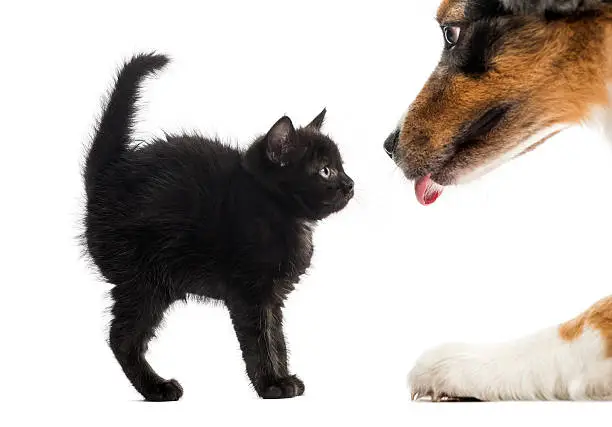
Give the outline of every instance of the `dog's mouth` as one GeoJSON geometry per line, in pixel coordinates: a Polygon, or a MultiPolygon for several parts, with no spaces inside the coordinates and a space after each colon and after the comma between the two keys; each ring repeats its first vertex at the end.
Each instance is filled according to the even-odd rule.
{"type": "MultiPolygon", "coordinates": [[[[424,205],[429,205],[435,202],[443,192],[444,186],[457,178],[449,175],[454,175],[453,170],[457,167],[453,164],[463,155],[472,151],[493,131],[499,127],[511,109],[511,104],[501,104],[488,109],[479,117],[475,120],[464,123],[457,135],[447,147],[446,152],[435,165],[431,162],[429,172],[415,177],[415,194],[418,202],[424,205]],[[438,181],[434,180],[434,176],[438,181]]],[[[397,140],[400,132],[395,132],[385,143],[385,150],[389,153],[388,149],[392,145],[389,141],[393,138],[397,140]]]]}

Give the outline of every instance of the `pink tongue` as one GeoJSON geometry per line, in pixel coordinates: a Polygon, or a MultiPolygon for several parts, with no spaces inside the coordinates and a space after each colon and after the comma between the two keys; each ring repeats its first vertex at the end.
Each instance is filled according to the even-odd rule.
{"type": "Polygon", "coordinates": [[[427,205],[431,204],[437,200],[437,199],[443,191],[444,187],[431,179],[430,174],[420,178],[416,181],[415,186],[415,193],[418,201],[423,205],[427,205]]]}

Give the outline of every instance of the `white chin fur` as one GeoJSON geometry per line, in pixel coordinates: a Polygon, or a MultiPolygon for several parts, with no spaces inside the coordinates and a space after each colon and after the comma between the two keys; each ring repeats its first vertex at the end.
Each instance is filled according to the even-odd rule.
{"type": "Polygon", "coordinates": [[[544,129],[534,134],[503,155],[487,164],[465,172],[461,174],[457,177],[456,184],[462,184],[467,183],[476,179],[488,173],[502,165],[536,144],[546,138],[569,127],[567,124],[558,124],[544,129]]]}
{"type": "Polygon", "coordinates": [[[583,124],[588,127],[600,132],[608,141],[612,141],[612,84],[608,86],[608,105],[597,106],[592,108],[589,117],[584,120],[583,124]]]}

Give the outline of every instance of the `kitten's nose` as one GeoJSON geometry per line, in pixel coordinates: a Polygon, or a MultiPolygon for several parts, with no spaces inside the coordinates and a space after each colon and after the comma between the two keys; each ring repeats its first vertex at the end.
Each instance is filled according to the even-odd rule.
{"type": "Polygon", "coordinates": [[[343,186],[347,194],[353,192],[354,188],[354,181],[349,177],[345,175],[342,181],[343,186]]]}
{"type": "Polygon", "coordinates": [[[393,158],[395,150],[397,146],[399,139],[400,132],[399,128],[398,128],[389,135],[385,141],[383,146],[385,151],[389,156],[391,158],[393,158]]]}

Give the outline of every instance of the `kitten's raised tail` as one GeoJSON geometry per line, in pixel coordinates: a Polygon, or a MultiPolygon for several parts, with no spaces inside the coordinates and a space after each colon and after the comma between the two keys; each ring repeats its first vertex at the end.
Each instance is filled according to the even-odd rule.
{"type": "Polygon", "coordinates": [[[84,174],[86,189],[88,193],[94,184],[96,177],[107,165],[118,158],[127,147],[131,139],[136,111],[136,104],[139,98],[140,87],[143,80],[148,76],[163,68],[169,61],[168,56],[150,53],[148,54],[138,54],[128,61],[119,72],[98,125],[86,160],[84,174]]]}

